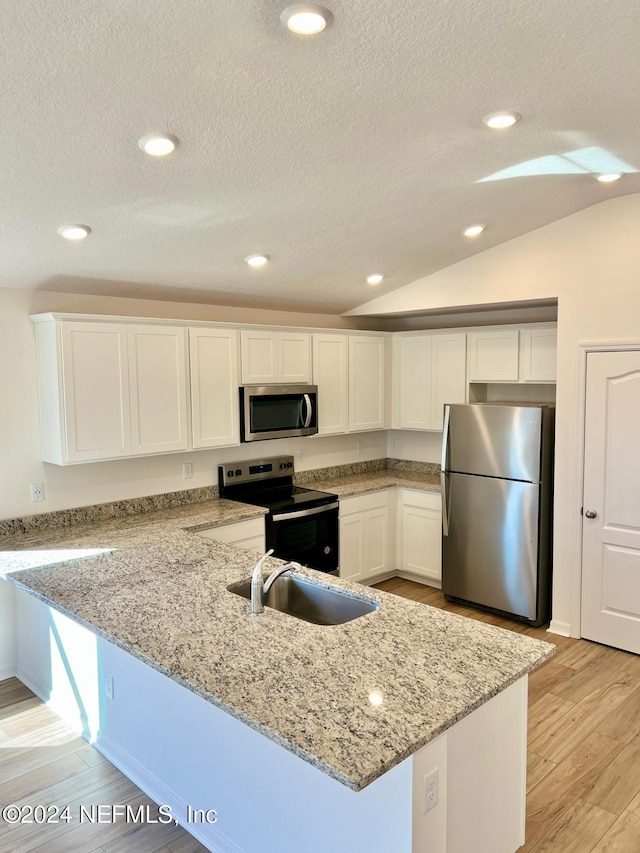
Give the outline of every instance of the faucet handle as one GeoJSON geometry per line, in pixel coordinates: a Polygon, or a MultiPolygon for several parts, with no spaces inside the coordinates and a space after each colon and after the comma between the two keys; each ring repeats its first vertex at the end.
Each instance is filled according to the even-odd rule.
{"type": "Polygon", "coordinates": [[[263,562],[270,556],[274,553],[274,549],[269,549],[258,561],[255,566],[253,570],[253,575],[256,576],[259,572],[261,575],[263,562]]]}

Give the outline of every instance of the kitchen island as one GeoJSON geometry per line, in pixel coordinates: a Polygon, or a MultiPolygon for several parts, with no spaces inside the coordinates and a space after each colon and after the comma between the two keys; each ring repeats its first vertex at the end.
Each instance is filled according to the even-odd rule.
{"type": "MultiPolygon", "coordinates": [[[[379,610],[340,626],[316,626],[267,608],[261,617],[250,617],[248,601],[228,591],[226,586],[249,576],[255,559],[252,554],[193,535],[204,522],[183,510],[166,519],[122,526],[113,523],[60,532],[54,544],[43,534],[3,543],[0,561],[18,590],[18,676],[68,720],[73,720],[106,756],[159,803],[168,803],[186,828],[214,851],[414,851],[515,850],[524,839],[526,674],[554,653],[551,645],[304,569],[311,580],[341,587],[348,594],[378,601],[379,610]],[[438,804],[423,814],[423,780],[436,768],[438,804]],[[217,811],[216,823],[187,824],[187,807],[217,811]]],[[[267,561],[265,571],[280,563],[267,561]]]]}

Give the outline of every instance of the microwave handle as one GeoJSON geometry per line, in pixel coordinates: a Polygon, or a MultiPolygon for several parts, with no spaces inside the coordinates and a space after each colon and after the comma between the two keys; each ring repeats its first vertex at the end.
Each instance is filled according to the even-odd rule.
{"type": "Polygon", "coordinates": [[[304,393],[303,397],[305,404],[306,412],[306,416],[303,425],[304,428],[308,428],[310,425],[313,413],[313,409],[311,401],[309,394],[304,393]]]}

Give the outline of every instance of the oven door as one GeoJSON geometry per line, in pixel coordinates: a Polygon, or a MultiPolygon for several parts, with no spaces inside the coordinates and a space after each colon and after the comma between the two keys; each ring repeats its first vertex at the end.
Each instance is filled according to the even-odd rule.
{"type": "Polygon", "coordinates": [[[280,438],[312,435],[318,433],[317,404],[317,386],[245,386],[240,389],[242,442],[280,438]]]}
{"type": "Polygon", "coordinates": [[[266,549],[274,548],[274,556],[284,560],[295,561],[305,566],[322,571],[337,574],[339,557],[338,544],[339,505],[337,501],[325,505],[287,512],[271,513],[266,516],[266,549]]]}

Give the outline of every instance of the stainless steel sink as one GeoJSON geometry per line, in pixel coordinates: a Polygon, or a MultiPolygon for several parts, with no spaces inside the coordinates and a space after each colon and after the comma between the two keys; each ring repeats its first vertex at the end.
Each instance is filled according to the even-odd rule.
{"type": "MultiPolygon", "coordinates": [[[[379,609],[379,602],[352,597],[336,588],[328,588],[314,584],[296,575],[287,574],[278,578],[273,584],[264,598],[264,605],[317,625],[336,625],[348,622],[379,609]]],[[[249,599],[251,595],[251,581],[247,580],[227,587],[229,591],[249,599]]]]}

